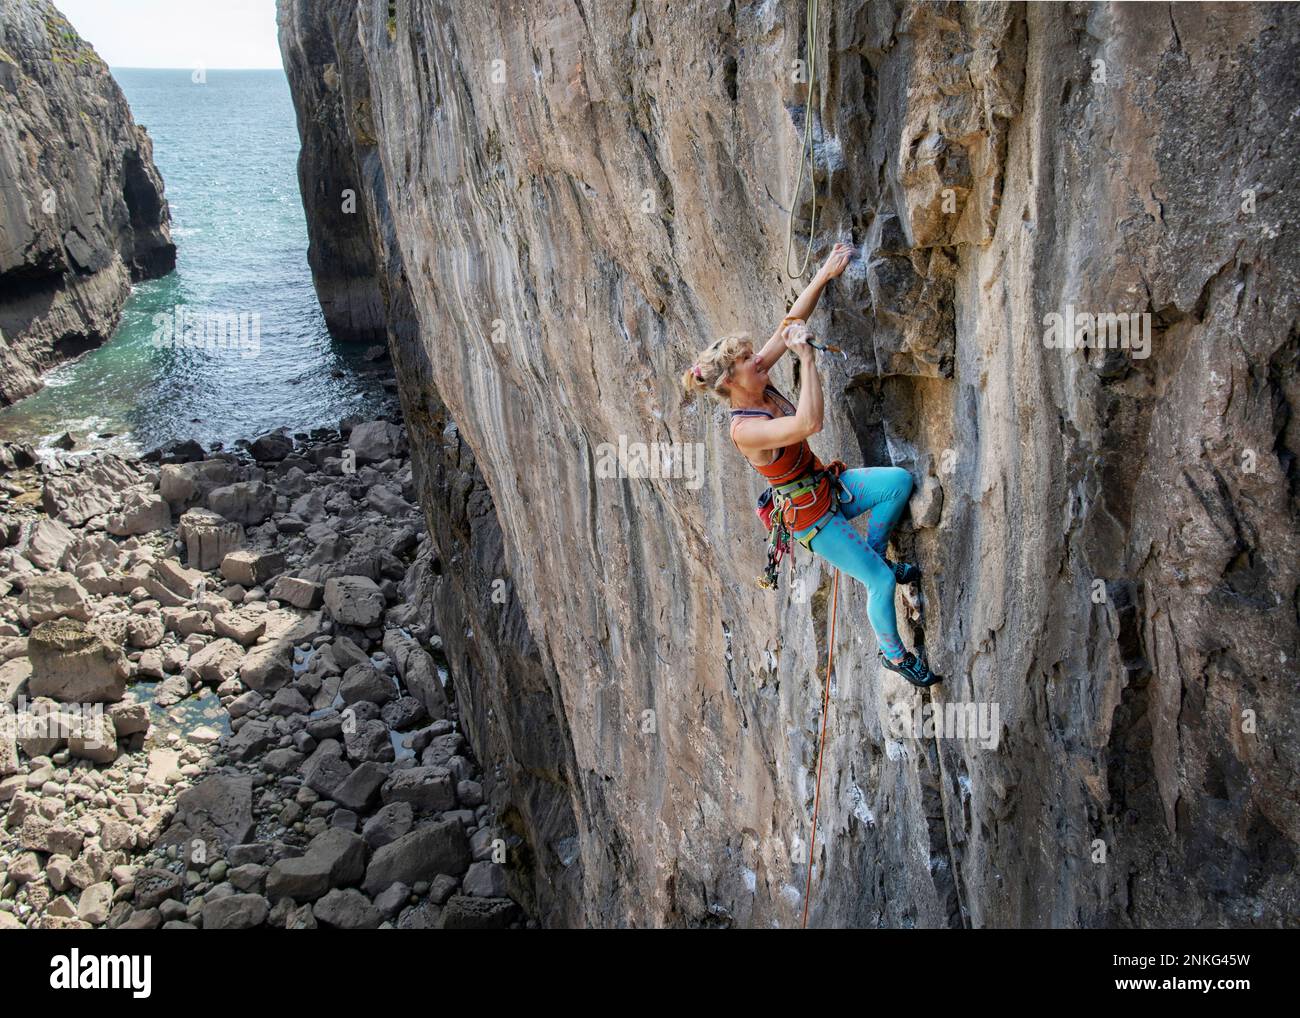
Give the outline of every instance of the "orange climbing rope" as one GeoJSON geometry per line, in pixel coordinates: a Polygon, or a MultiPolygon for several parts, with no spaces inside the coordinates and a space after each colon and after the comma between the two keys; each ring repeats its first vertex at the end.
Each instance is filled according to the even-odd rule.
{"type": "Polygon", "coordinates": [[[823,698],[821,727],[818,751],[816,787],[809,852],[809,864],[802,923],[802,928],[806,928],[811,895],[813,868],[813,861],[816,851],[816,834],[819,805],[827,717],[828,713],[830,679],[833,666],[835,633],[840,572],[837,567],[834,576],[832,606],[828,647],[828,658],[823,698]]]}

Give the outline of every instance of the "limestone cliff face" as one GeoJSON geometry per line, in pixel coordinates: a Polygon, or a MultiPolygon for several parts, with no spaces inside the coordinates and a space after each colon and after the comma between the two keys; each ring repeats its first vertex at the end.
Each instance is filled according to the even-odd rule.
{"type": "Polygon", "coordinates": [[[813,924],[911,926],[1280,925],[1297,913],[1297,449],[1297,152],[1300,16],[1286,5],[834,3],[817,33],[825,91],[815,115],[820,254],[839,238],[861,245],[860,256],[828,292],[812,325],[850,355],[824,364],[829,421],[813,445],[824,458],[908,467],[919,490],[895,544],[924,569],[925,627],[904,630],[948,681],[925,696],[878,668],[861,586],[843,585],[817,845],[809,842],[831,573],[804,551],[778,595],[755,588],[763,550],[751,507],[757,480],[731,447],[720,410],[681,399],[677,378],[699,348],[724,331],[769,335],[798,289],[783,277],[781,248],[803,125],[803,4],[512,4],[281,0],[281,38],[305,144],[302,167],[319,290],[332,322],[386,322],[442,574],[429,580],[479,758],[501,762],[496,800],[513,804],[525,846],[515,860],[541,918],[551,923],[797,925],[810,853],[817,869],[813,924]],[[703,443],[702,484],[682,476],[604,476],[605,444],[703,443]],[[1129,349],[1059,349],[1055,335],[1087,314],[1138,315],[1129,349]],[[898,720],[921,707],[986,712],[988,738],[935,738],[898,720]],[[361,194],[360,214],[336,216],[345,186],[361,194]]]}
{"type": "Polygon", "coordinates": [[[144,128],[134,123],[125,99],[102,60],[52,5],[44,0],[5,0],[0,6],[0,406],[40,388],[39,374],[61,360],[104,343],[114,330],[132,281],[164,275],[175,267],[175,255],[162,181],[152,161],[152,143],[144,128]]]}

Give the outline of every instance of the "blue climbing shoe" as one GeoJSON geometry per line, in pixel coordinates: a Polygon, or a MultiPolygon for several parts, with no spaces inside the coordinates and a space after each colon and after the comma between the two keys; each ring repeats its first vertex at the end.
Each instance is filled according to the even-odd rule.
{"type": "Polygon", "coordinates": [[[921,576],[921,572],[918,567],[910,563],[902,562],[894,562],[886,559],[886,563],[890,566],[897,583],[905,585],[919,583],[921,576]]]}
{"type": "Polygon", "coordinates": [[[896,663],[888,659],[882,651],[878,649],[878,657],[883,666],[901,675],[910,683],[917,687],[926,688],[942,681],[942,677],[932,673],[924,659],[910,652],[905,653],[903,660],[896,663]]]}

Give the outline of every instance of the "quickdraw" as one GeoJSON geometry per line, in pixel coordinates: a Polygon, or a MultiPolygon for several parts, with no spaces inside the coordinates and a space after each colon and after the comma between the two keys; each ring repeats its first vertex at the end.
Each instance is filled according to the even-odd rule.
{"type": "MultiPolygon", "coordinates": [[[[785,514],[789,504],[789,499],[779,495],[774,495],[770,487],[763,495],[770,507],[766,565],[763,575],[757,581],[760,588],[776,590],[779,585],[779,573],[781,561],[791,550],[791,541],[792,535],[786,522],[785,514]]],[[[761,497],[760,505],[764,502],[761,497]]]]}

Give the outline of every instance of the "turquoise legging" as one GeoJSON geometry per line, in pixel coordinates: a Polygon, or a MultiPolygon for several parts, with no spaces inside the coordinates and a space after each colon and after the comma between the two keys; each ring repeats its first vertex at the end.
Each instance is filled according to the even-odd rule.
{"type": "MultiPolygon", "coordinates": [[[[899,660],[906,651],[898,635],[894,598],[896,583],[892,568],[883,560],[888,537],[907,503],[913,487],[913,479],[907,470],[893,466],[851,469],[844,472],[840,478],[853,499],[841,502],[839,510],[811,542],[811,550],[844,572],[858,579],[868,590],[868,617],[882,651],[892,660],[899,660]],[[865,541],[848,521],[865,512],[870,512],[865,541]]],[[[797,539],[811,531],[811,526],[794,534],[797,539]]]]}

